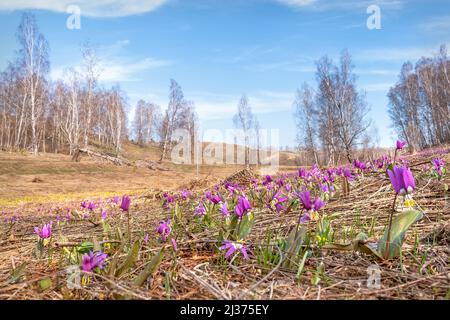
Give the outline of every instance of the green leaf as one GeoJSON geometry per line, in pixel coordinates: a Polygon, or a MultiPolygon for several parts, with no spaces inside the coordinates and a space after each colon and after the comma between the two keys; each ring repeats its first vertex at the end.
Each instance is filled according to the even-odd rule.
{"type": "Polygon", "coordinates": [[[26,270],[27,264],[26,262],[23,262],[20,266],[14,269],[13,270],[12,274],[9,280],[10,283],[14,283],[18,281],[24,274],[26,270]]]}
{"type": "Polygon", "coordinates": [[[243,239],[250,233],[253,226],[255,222],[253,213],[249,213],[245,215],[244,215],[242,219],[238,224],[237,229],[238,227],[238,234],[239,240],[242,240],[243,239]]]}
{"type": "Polygon", "coordinates": [[[108,273],[109,276],[114,276],[115,272],[116,272],[119,259],[119,252],[120,254],[123,250],[125,245],[125,242],[122,242],[118,250],[114,256],[109,266],[108,273]]]}
{"type": "Polygon", "coordinates": [[[181,218],[182,216],[180,208],[178,202],[176,202],[174,210],[174,214],[175,218],[174,220],[177,222],[181,221],[181,218]]]}
{"type": "Polygon", "coordinates": [[[42,291],[44,291],[48,289],[52,286],[52,280],[49,278],[45,278],[47,279],[44,279],[40,281],[39,280],[39,285],[42,291]]]}
{"type": "Polygon", "coordinates": [[[287,253],[286,259],[284,263],[284,266],[289,269],[291,260],[295,258],[299,252],[304,241],[305,236],[306,232],[306,228],[302,226],[298,230],[295,228],[292,229],[286,241],[286,247],[285,249],[287,253]]]}
{"type": "Polygon", "coordinates": [[[400,214],[393,218],[392,222],[392,226],[390,232],[389,240],[389,244],[387,247],[388,233],[387,227],[383,236],[379,241],[378,246],[378,251],[383,258],[391,259],[400,255],[400,251],[404,240],[405,234],[408,228],[423,217],[423,213],[417,210],[409,210],[400,214]]]}
{"type": "Polygon", "coordinates": [[[79,246],[77,248],[77,252],[81,254],[88,253],[94,248],[94,244],[91,242],[84,242],[79,246]]]}
{"type": "Polygon", "coordinates": [[[148,277],[150,277],[156,271],[163,259],[164,255],[164,246],[152,259],[150,262],[144,269],[134,280],[134,284],[137,286],[141,286],[144,284],[148,277]]]}
{"type": "Polygon", "coordinates": [[[126,259],[123,264],[119,267],[115,273],[115,277],[119,277],[128,270],[132,267],[133,267],[138,256],[140,247],[140,243],[137,239],[133,245],[133,246],[126,259]]]}
{"type": "Polygon", "coordinates": [[[299,265],[298,270],[296,276],[297,279],[299,279],[302,272],[303,272],[304,266],[305,263],[309,252],[306,250],[299,265]]]}

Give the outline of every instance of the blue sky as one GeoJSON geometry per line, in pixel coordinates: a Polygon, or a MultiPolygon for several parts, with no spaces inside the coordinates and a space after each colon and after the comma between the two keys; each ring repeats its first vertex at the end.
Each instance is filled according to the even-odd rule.
{"type": "Polygon", "coordinates": [[[315,61],[327,54],[336,61],[342,49],[347,48],[353,57],[359,88],[367,92],[367,101],[371,108],[370,117],[374,120],[382,146],[390,146],[396,138],[387,113],[387,90],[396,82],[402,62],[409,60],[414,62],[424,55],[430,56],[437,52],[441,43],[450,44],[450,2],[446,0],[410,1],[403,0],[368,1],[344,0],[339,1],[309,0],[152,0],[141,1],[107,0],[57,1],[3,0],[0,4],[0,68],[4,68],[9,60],[13,60],[17,46],[15,35],[22,9],[32,10],[36,15],[41,31],[50,43],[51,78],[62,77],[66,68],[80,64],[80,44],[88,40],[97,49],[102,65],[101,84],[106,87],[119,84],[127,94],[131,119],[136,101],[141,98],[159,104],[163,109],[167,106],[169,81],[172,77],[180,83],[187,99],[194,101],[204,129],[215,128],[222,130],[232,127],[232,118],[241,95],[246,94],[263,128],[278,128],[280,132],[280,144],[294,146],[295,132],[292,103],[297,89],[305,81],[315,86],[315,61]],[[70,30],[65,26],[69,14],[65,11],[69,4],[77,4],[81,10],[81,29],[70,30]],[[366,11],[370,4],[377,4],[381,10],[381,30],[369,30],[365,24],[369,15],[366,11]]]}

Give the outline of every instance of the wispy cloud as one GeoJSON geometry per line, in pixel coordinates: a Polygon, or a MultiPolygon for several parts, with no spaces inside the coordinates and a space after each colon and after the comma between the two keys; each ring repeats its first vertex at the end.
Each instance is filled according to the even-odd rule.
{"type": "MultiPolygon", "coordinates": [[[[98,64],[99,81],[104,82],[122,82],[139,81],[141,80],[140,76],[147,71],[154,69],[172,65],[174,61],[150,57],[138,58],[131,56],[122,57],[121,52],[129,43],[129,40],[120,40],[111,45],[105,45],[98,48],[99,66],[98,64]]],[[[61,65],[53,67],[50,75],[53,80],[62,79],[67,69],[72,68],[79,72],[82,72],[81,61],[80,61],[72,65],[61,65]]]]}
{"type": "Polygon", "coordinates": [[[341,0],[337,1],[321,0],[274,0],[277,2],[291,7],[295,9],[309,9],[321,11],[332,10],[351,10],[355,9],[359,10],[362,8],[366,8],[371,5],[375,4],[380,6],[387,10],[397,10],[403,8],[404,2],[400,0],[341,0]]]}
{"type": "Polygon", "coordinates": [[[275,0],[278,2],[289,6],[296,7],[302,7],[309,6],[316,2],[316,0],[275,0]]]}
{"type": "Polygon", "coordinates": [[[0,10],[12,11],[16,10],[35,9],[47,10],[57,12],[66,12],[69,5],[76,5],[80,7],[81,15],[95,17],[120,17],[127,16],[149,12],[154,10],[168,2],[168,0],[99,0],[95,1],[91,0],[80,0],[76,1],[70,0],[42,0],[38,1],[34,0],[2,0],[0,3],[0,10]]]}
{"type": "MultiPolygon", "coordinates": [[[[235,113],[237,109],[237,105],[240,98],[240,94],[232,95],[228,94],[200,93],[185,92],[187,97],[195,101],[196,109],[199,115],[200,119],[205,120],[231,118],[235,113]]],[[[276,91],[266,91],[262,90],[251,93],[247,95],[251,108],[255,114],[260,114],[274,112],[274,110],[281,111],[291,110],[294,97],[294,93],[290,92],[276,91]]]]}
{"type": "Polygon", "coordinates": [[[439,49],[439,46],[432,47],[406,47],[390,48],[368,49],[361,50],[354,55],[356,59],[361,60],[368,61],[366,60],[375,61],[393,61],[397,62],[399,61],[403,62],[408,61],[414,62],[423,57],[430,57],[438,53],[439,49]]]}
{"type": "Polygon", "coordinates": [[[420,28],[425,31],[429,32],[438,33],[447,33],[447,35],[450,30],[450,15],[445,16],[435,17],[434,18],[430,20],[419,24],[419,28],[420,28]]]}

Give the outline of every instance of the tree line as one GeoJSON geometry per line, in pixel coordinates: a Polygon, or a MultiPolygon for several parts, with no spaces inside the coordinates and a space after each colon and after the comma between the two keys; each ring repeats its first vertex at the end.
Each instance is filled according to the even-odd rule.
{"type": "Polygon", "coordinates": [[[116,154],[120,153],[123,141],[134,139],[138,144],[159,143],[161,150],[161,160],[166,157],[173,143],[172,133],[175,128],[186,128],[193,138],[198,127],[198,119],[193,102],[185,99],[181,87],[175,80],[171,80],[169,92],[169,105],[163,114],[159,105],[142,100],[138,101],[135,110],[135,115],[129,131],[127,124],[128,102],[125,94],[118,85],[111,88],[104,88],[99,85],[100,61],[93,48],[87,42],[81,46],[82,66],[69,68],[64,71],[63,79],[49,81],[49,45],[43,34],[39,30],[35,17],[29,13],[23,13],[17,32],[17,38],[20,48],[14,61],[9,62],[5,70],[0,75],[0,149],[12,151],[27,150],[36,155],[39,152],[59,152],[73,154],[77,149],[92,146],[98,147],[116,154]]]}
{"type": "Polygon", "coordinates": [[[313,162],[319,163],[318,152],[322,151],[331,164],[338,164],[342,159],[353,160],[353,152],[367,136],[367,132],[371,125],[371,121],[368,117],[369,108],[366,101],[364,92],[358,91],[356,84],[356,77],[353,71],[354,67],[349,51],[345,50],[341,54],[338,65],[334,63],[327,55],[316,62],[316,73],[317,89],[312,88],[308,83],[304,83],[301,88],[297,90],[296,97],[294,102],[297,131],[297,139],[300,149],[308,152],[313,162]]]}
{"type": "MultiPolygon", "coordinates": [[[[198,138],[199,121],[194,102],[186,99],[180,85],[174,79],[170,80],[168,107],[163,112],[157,104],[142,100],[137,101],[130,129],[127,125],[128,102],[125,94],[118,85],[111,88],[104,88],[99,85],[100,61],[93,48],[87,42],[81,46],[82,65],[65,70],[64,79],[50,81],[48,76],[50,70],[48,42],[39,30],[35,17],[29,13],[24,13],[17,31],[19,47],[15,60],[10,62],[0,76],[0,149],[13,151],[27,150],[35,154],[39,152],[60,152],[72,154],[78,149],[93,145],[120,154],[123,141],[132,140],[140,145],[157,144],[161,151],[160,161],[166,158],[176,141],[172,131],[180,128],[187,129],[193,146],[198,138]]],[[[327,55],[316,61],[316,88],[305,83],[297,90],[294,102],[298,148],[306,152],[311,162],[321,163],[319,153],[331,164],[336,164],[344,160],[353,161],[357,150],[369,150],[375,148],[374,129],[368,115],[369,109],[364,91],[358,90],[351,56],[347,50],[343,50],[336,64],[327,55]]],[[[450,142],[450,60],[444,45],[437,56],[430,58],[421,58],[414,67],[409,61],[402,66],[398,82],[389,90],[388,97],[389,101],[388,110],[394,127],[401,138],[414,150],[450,142]]],[[[260,125],[250,106],[249,100],[244,94],[239,101],[233,121],[235,127],[245,134],[245,164],[250,165],[250,148],[261,150],[260,125]]],[[[256,152],[258,164],[260,153],[256,152]]]]}
{"type": "Polygon", "coordinates": [[[450,59],[447,55],[446,45],[442,45],[438,54],[434,57],[423,57],[414,65],[410,62],[404,63],[400,72],[398,82],[390,89],[388,94],[389,102],[389,112],[394,127],[401,137],[407,142],[411,149],[416,150],[431,146],[439,145],[450,141],[450,59]]]}
{"type": "Polygon", "coordinates": [[[98,59],[89,44],[82,45],[83,64],[81,68],[71,68],[65,71],[64,80],[50,81],[48,75],[50,68],[48,42],[40,32],[34,14],[24,13],[18,28],[17,37],[20,47],[16,59],[12,61],[0,75],[0,148],[7,150],[28,150],[34,154],[41,152],[67,152],[71,154],[78,148],[85,147],[92,143],[107,147],[116,151],[120,150],[122,140],[127,134],[126,100],[124,92],[117,86],[107,89],[98,86],[98,59]]]}
{"type": "MultiPolygon", "coordinates": [[[[298,148],[309,153],[310,162],[320,163],[318,152],[325,154],[325,158],[329,160],[329,164],[336,164],[345,159],[351,163],[357,153],[361,154],[361,150],[374,150],[376,145],[376,130],[368,116],[369,109],[364,92],[357,90],[354,68],[351,57],[347,50],[343,50],[338,63],[334,63],[329,57],[325,56],[316,62],[316,89],[305,83],[297,91],[294,103],[297,134],[298,148]]],[[[433,58],[421,58],[414,67],[409,61],[403,64],[398,81],[388,92],[388,110],[393,126],[400,138],[407,142],[412,151],[450,142],[450,63],[445,46],[441,46],[439,54],[433,58]]]]}

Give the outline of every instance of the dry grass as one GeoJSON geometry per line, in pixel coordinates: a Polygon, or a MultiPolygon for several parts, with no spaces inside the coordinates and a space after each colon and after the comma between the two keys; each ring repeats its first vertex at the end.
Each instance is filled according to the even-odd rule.
{"type": "MultiPolygon", "coordinates": [[[[42,211],[34,204],[25,204],[15,208],[20,211],[21,221],[12,225],[2,225],[0,243],[0,299],[113,299],[121,297],[136,299],[371,299],[450,299],[449,239],[450,229],[449,222],[450,216],[448,192],[444,191],[443,183],[450,184],[449,174],[443,182],[420,177],[416,172],[417,188],[415,199],[426,213],[426,217],[409,229],[401,260],[381,261],[360,253],[325,250],[315,251],[313,256],[307,259],[302,276],[297,280],[296,271],[286,269],[277,264],[266,270],[253,259],[236,263],[223,263],[214,243],[217,234],[207,229],[194,234],[179,229],[178,253],[175,261],[167,254],[156,274],[144,287],[136,288],[129,282],[144,266],[150,255],[156,252],[158,245],[153,241],[142,248],[138,262],[135,267],[119,278],[104,276],[95,276],[88,285],[78,290],[68,290],[65,284],[66,275],[64,268],[58,265],[59,248],[55,248],[53,262],[33,257],[36,239],[32,232],[32,227],[50,219],[47,211],[42,211]],[[367,289],[367,268],[372,265],[378,265],[381,271],[381,289],[367,289]],[[29,262],[24,279],[17,283],[10,283],[11,271],[25,261],[29,262]],[[52,278],[52,287],[42,292],[39,288],[39,280],[52,278]],[[317,273],[319,266],[323,266],[319,284],[310,283],[317,273]],[[170,277],[170,286],[165,282],[170,277]]],[[[368,175],[352,188],[349,195],[329,201],[324,212],[334,218],[332,225],[335,230],[346,230],[353,233],[374,231],[373,238],[379,238],[387,221],[392,195],[389,181],[383,174],[368,175]]],[[[153,232],[156,223],[170,214],[161,207],[158,199],[147,196],[134,199],[132,213],[133,238],[141,237],[143,232],[153,232]]],[[[296,222],[298,211],[280,216],[261,209],[256,215],[256,223],[249,240],[254,252],[263,242],[269,229],[285,235],[296,222]]],[[[94,237],[101,239],[103,234],[102,227],[81,219],[65,225],[61,231],[67,242],[81,242],[94,237]]],[[[169,172],[170,178],[159,172],[147,175],[158,181],[158,187],[181,185],[191,176],[184,174],[169,172]]],[[[196,185],[199,191],[219,178],[215,171],[213,178],[204,172],[205,183],[196,185]]],[[[78,202],[54,203],[59,206],[77,206],[78,202]]],[[[116,226],[125,223],[118,218],[112,223],[116,226]]],[[[412,159],[412,165],[428,159],[412,159]]],[[[95,164],[83,163],[79,164],[95,168],[95,164]]],[[[110,180],[102,180],[102,185],[110,180]]],[[[446,164],[450,161],[447,155],[446,164]]]]}

